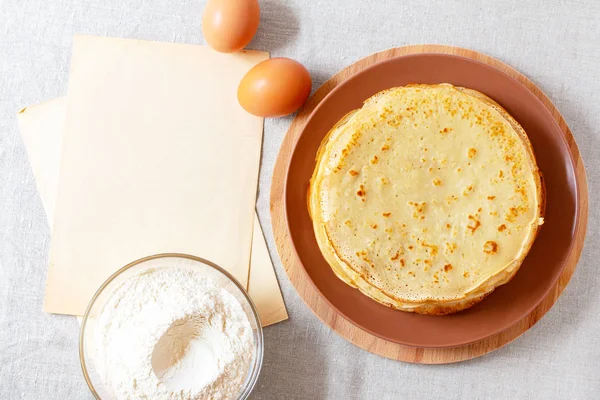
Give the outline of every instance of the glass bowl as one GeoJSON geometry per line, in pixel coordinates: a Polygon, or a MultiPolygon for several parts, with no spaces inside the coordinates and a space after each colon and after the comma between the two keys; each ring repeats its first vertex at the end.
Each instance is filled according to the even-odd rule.
{"type": "Polygon", "coordinates": [[[96,319],[115,289],[128,278],[151,269],[166,268],[189,268],[200,269],[205,276],[213,280],[230,293],[241,305],[249,321],[254,340],[254,352],[246,378],[238,394],[237,399],[247,399],[257,380],[263,362],[263,333],[258,313],[255,306],[246,291],[232,275],[217,265],[201,258],[189,255],[172,253],[168,254],[160,254],[142,258],[127,265],[116,272],[105,281],[92,298],[84,314],[80,330],[79,351],[82,370],[86,381],[95,399],[104,400],[112,399],[95,370],[93,359],[94,355],[93,334],[96,319]]]}

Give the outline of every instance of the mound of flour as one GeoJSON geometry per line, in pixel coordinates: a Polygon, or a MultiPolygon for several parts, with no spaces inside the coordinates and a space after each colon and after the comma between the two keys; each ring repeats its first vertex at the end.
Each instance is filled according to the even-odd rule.
{"type": "Polygon", "coordinates": [[[93,331],[94,355],[93,360],[96,370],[109,392],[117,399],[179,399],[183,400],[228,399],[236,395],[245,381],[254,352],[253,335],[249,322],[239,302],[228,292],[212,280],[205,277],[198,271],[174,268],[157,268],[129,278],[114,291],[98,316],[93,331]]]}

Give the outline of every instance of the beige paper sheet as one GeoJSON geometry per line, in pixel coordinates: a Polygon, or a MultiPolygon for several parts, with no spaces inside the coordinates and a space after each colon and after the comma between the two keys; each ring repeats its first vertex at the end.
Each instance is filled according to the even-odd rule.
{"type": "Polygon", "coordinates": [[[247,284],[259,158],[262,135],[262,119],[246,114],[236,102],[237,83],[249,68],[268,57],[265,52],[246,52],[235,55],[219,54],[204,46],[185,45],[83,36],[76,36],[74,41],[60,173],[55,206],[52,242],[44,308],[48,312],[81,315],[94,292],[105,279],[120,266],[145,255],[166,252],[178,252],[202,255],[227,269],[243,284],[247,284]]]}
{"type": "MultiPolygon", "coordinates": [[[[60,165],[61,148],[63,140],[64,124],[66,108],[66,96],[45,103],[28,107],[22,110],[18,115],[18,119],[21,132],[28,153],[38,189],[51,227],[53,222],[54,208],[60,165]]],[[[282,296],[258,219],[255,215],[252,242],[252,249],[248,287],[251,296],[257,307],[263,327],[288,319],[288,316],[282,296]]]]}
{"type": "Polygon", "coordinates": [[[287,319],[288,315],[279,285],[277,280],[264,236],[257,215],[255,217],[250,268],[250,273],[248,287],[248,291],[256,306],[263,326],[273,324],[287,319]]]}

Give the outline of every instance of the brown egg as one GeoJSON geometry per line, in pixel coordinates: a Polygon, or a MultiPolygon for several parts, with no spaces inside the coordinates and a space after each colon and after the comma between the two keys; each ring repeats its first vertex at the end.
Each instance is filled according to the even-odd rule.
{"type": "Polygon", "coordinates": [[[273,58],[262,62],[253,67],[243,78],[239,85],[237,94],[240,105],[251,114],[264,117],[273,117],[286,115],[294,112],[302,106],[310,93],[311,87],[311,80],[310,75],[306,68],[296,61],[286,58],[273,58]]]}
{"type": "Polygon", "coordinates": [[[203,13],[202,22],[202,29],[205,40],[211,47],[220,52],[228,53],[237,51],[242,49],[251,41],[257,30],[260,18],[260,12],[257,0],[208,0],[203,13]]]}

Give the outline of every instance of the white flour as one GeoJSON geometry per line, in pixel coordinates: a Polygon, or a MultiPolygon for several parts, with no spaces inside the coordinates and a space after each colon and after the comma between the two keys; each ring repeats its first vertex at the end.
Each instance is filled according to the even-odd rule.
{"type": "Polygon", "coordinates": [[[240,304],[232,295],[213,281],[190,269],[159,268],[129,278],[115,290],[98,317],[94,330],[94,342],[95,348],[94,365],[109,392],[117,399],[189,399],[198,400],[235,398],[246,378],[254,352],[253,335],[249,322],[240,304]]]}

